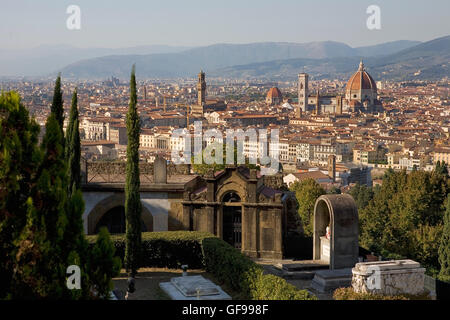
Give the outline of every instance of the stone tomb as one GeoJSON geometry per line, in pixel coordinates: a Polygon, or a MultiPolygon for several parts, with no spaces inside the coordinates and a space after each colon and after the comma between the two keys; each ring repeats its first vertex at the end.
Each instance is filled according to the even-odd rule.
{"type": "Polygon", "coordinates": [[[171,278],[171,282],[160,283],[160,288],[174,300],[231,300],[231,297],[217,285],[200,275],[196,276],[186,276],[171,278]]]}
{"type": "Polygon", "coordinates": [[[355,292],[360,293],[370,293],[388,295],[407,294],[416,295],[424,293],[424,277],[425,269],[421,267],[419,263],[408,259],[406,260],[399,260],[357,263],[352,270],[353,275],[352,282],[352,286],[355,292]]]}
{"type": "Polygon", "coordinates": [[[351,268],[343,268],[345,269],[323,270],[316,271],[313,279],[311,283],[311,288],[317,291],[322,293],[329,292],[341,287],[346,287],[350,286],[352,277],[352,272],[351,268]]]}
{"type": "Polygon", "coordinates": [[[315,205],[314,214],[313,255],[313,260],[329,266],[329,270],[322,270],[316,271],[312,282],[311,287],[321,293],[328,292],[340,287],[346,287],[351,285],[352,277],[352,268],[358,260],[359,249],[358,236],[358,213],[355,201],[350,195],[342,194],[336,195],[323,195],[318,198],[315,205]]]}

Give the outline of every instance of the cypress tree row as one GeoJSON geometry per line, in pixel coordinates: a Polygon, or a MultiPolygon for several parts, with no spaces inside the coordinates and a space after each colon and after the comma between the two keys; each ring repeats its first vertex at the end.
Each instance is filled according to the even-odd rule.
{"type": "Polygon", "coordinates": [[[114,256],[115,249],[113,244],[106,229],[101,231],[94,246],[91,250],[84,236],[82,215],[84,211],[84,202],[81,190],[81,172],[80,163],[81,153],[77,99],[77,92],[76,88],[73,94],[68,126],[66,132],[65,157],[67,164],[67,187],[68,199],[66,212],[68,223],[65,229],[64,236],[64,256],[66,257],[67,265],[79,265],[81,272],[81,290],[72,290],[70,298],[75,299],[109,299],[109,294],[112,288],[112,283],[111,279],[119,273],[121,266],[120,259],[114,256]]]}
{"type": "Polygon", "coordinates": [[[81,154],[77,100],[77,91],[76,88],[73,94],[68,126],[66,130],[65,145],[65,158],[67,162],[67,190],[68,200],[66,210],[67,220],[69,221],[64,233],[64,256],[66,257],[68,265],[79,265],[82,275],[82,291],[72,291],[73,298],[78,298],[85,297],[90,295],[89,289],[90,287],[88,275],[89,271],[87,267],[88,259],[89,255],[87,242],[84,237],[83,223],[82,216],[84,209],[84,202],[80,186],[80,158],[81,154]]]}
{"type": "Polygon", "coordinates": [[[140,187],[139,164],[139,145],[140,121],[137,109],[137,96],[136,89],[135,66],[133,65],[131,74],[130,85],[130,99],[129,108],[126,121],[128,139],[127,152],[126,178],[125,193],[126,238],[125,263],[127,271],[131,277],[135,276],[139,267],[141,240],[141,206],[139,189],[140,187]]]}
{"type": "MultiPolygon", "coordinates": [[[[36,146],[39,127],[35,121],[30,119],[28,112],[20,102],[20,96],[13,92],[0,95],[0,295],[0,299],[8,298],[15,299],[108,299],[112,284],[111,279],[120,272],[120,260],[114,256],[114,247],[106,230],[102,232],[92,250],[88,249],[88,244],[84,236],[82,216],[84,209],[84,203],[80,187],[80,146],[76,92],[73,97],[71,115],[68,131],[66,149],[64,149],[64,137],[57,114],[62,115],[62,107],[53,108],[46,122],[46,130],[41,147],[36,146]],[[66,270],[69,265],[78,265],[81,270],[81,289],[69,290],[66,285],[66,270]]],[[[59,75],[55,87],[56,95],[60,97],[60,78],[59,75]]],[[[54,106],[62,106],[62,99],[55,97],[54,106]]]]}

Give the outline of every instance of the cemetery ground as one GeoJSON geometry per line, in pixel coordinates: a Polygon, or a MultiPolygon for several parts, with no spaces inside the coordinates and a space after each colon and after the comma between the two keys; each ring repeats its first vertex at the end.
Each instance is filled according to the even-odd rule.
{"type": "MultiPolygon", "coordinates": [[[[136,292],[129,296],[128,300],[171,300],[169,296],[159,287],[159,283],[164,282],[169,282],[171,278],[182,276],[182,270],[165,268],[140,268],[136,280],[136,292]]],[[[232,290],[225,284],[220,284],[213,275],[201,269],[197,269],[195,270],[188,270],[188,276],[201,275],[205,278],[210,280],[216,284],[219,284],[223,290],[231,296],[233,300],[237,300],[242,299],[239,293],[232,290]]],[[[311,292],[320,300],[332,300],[332,293],[318,293],[310,288],[311,280],[291,279],[286,279],[287,282],[299,289],[305,289],[311,292]]],[[[127,287],[127,281],[128,277],[125,269],[122,269],[119,277],[113,278],[114,287],[113,291],[119,300],[123,300],[125,296],[127,287]]],[[[277,275],[272,264],[266,262],[261,264],[267,274],[273,274],[277,275]]]]}
{"type": "MultiPolygon", "coordinates": [[[[136,278],[136,291],[129,296],[128,300],[171,300],[169,296],[159,287],[159,283],[164,282],[169,282],[171,278],[182,276],[182,270],[165,268],[140,268],[136,278]]],[[[126,293],[128,276],[124,268],[122,269],[119,277],[113,278],[114,287],[113,291],[119,300],[123,300],[126,293]]],[[[188,270],[188,276],[200,275],[218,285],[218,282],[213,275],[200,269],[188,270]]],[[[221,287],[234,299],[239,299],[239,293],[232,290],[227,286],[222,284],[221,287]]]]}

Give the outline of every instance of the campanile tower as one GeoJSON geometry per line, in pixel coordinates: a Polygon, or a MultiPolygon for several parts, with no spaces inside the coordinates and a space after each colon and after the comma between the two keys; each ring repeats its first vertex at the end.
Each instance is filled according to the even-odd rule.
{"type": "Polygon", "coordinates": [[[307,111],[308,95],[309,94],[308,89],[308,74],[306,73],[300,73],[298,76],[298,109],[296,113],[296,115],[299,119],[301,112],[298,110],[301,109],[301,111],[305,112],[307,111]]]}
{"type": "Polygon", "coordinates": [[[205,104],[206,102],[206,87],[205,74],[202,70],[198,75],[198,81],[197,85],[198,95],[198,105],[201,106],[205,104]]]}

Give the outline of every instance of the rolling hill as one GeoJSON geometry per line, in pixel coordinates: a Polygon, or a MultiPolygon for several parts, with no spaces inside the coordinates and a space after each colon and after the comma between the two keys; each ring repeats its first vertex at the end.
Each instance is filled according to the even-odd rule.
{"type": "Polygon", "coordinates": [[[220,76],[230,78],[238,77],[245,78],[265,78],[274,80],[283,78],[288,79],[294,79],[300,71],[304,70],[312,75],[315,79],[334,78],[348,78],[356,69],[361,58],[364,58],[364,62],[368,70],[375,79],[383,80],[407,80],[420,79],[435,80],[450,76],[450,36],[446,36],[405,49],[393,54],[380,56],[370,57],[365,56],[355,57],[316,59],[298,59],[276,60],[267,62],[233,66],[219,69],[213,71],[210,76],[220,76]]]}
{"type": "Polygon", "coordinates": [[[216,70],[221,70],[232,66],[294,59],[327,60],[361,56],[361,52],[365,52],[367,56],[378,55],[381,51],[386,54],[417,45],[418,42],[410,41],[400,41],[359,48],[354,48],[339,42],[326,41],[324,42],[314,42],[301,44],[297,43],[277,43],[273,42],[245,44],[218,44],[205,47],[194,48],[180,52],[143,55],[113,55],[83,60],[69,65],[60,70],[65,77],[72,78],[78,78],[101,79],[112,75],[126,79],[129,74],[131,66],[135,62],[138,76],[142,78],[165,78],[190,77],[194,75],[201,69],[211,74],[216,70]]]}

